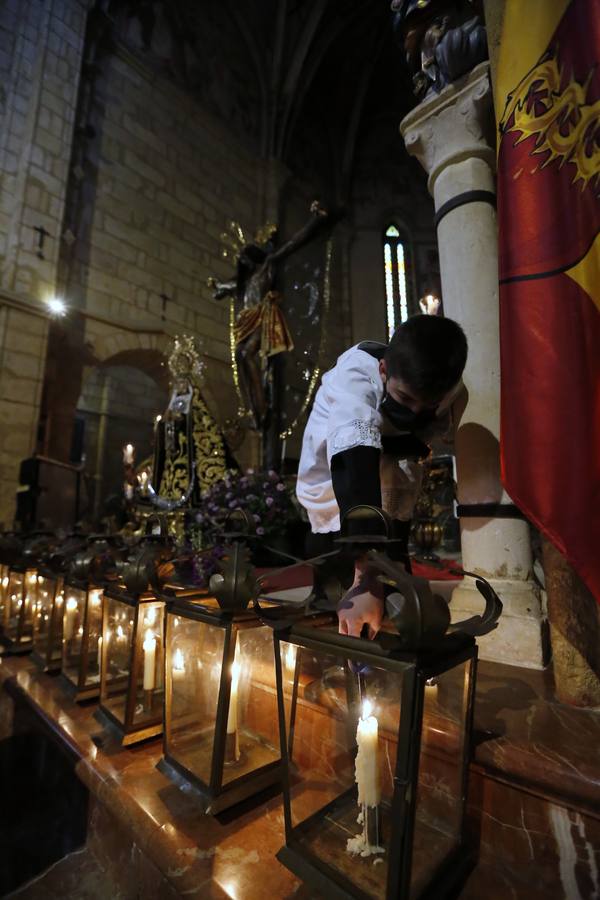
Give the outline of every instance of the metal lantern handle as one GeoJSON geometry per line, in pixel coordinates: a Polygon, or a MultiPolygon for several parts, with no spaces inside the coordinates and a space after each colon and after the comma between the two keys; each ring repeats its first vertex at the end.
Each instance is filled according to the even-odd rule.
{"type": "Polygon", "coordinates": [[[451,571],[464,576],[472,577],[478,590],[485,600],[485,607],[482,616],[477,615],[453,624],[449,628],[450,632],[459,631],[476,637],[488,634],[497,627],[499,618],[503,610],[503,603],[489,582],[481,575],[467,571],[461,568],[453,568],[451,571]]]}

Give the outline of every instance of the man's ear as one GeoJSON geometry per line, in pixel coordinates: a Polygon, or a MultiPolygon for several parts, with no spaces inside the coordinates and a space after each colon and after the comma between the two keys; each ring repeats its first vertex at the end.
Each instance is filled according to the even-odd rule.
{"type": "Polygon", "coordinates": [[[379,363],[379,372],[383,382],[385,384],[387,380],[387,372],[385,359],[381,359],[379,363]]]}

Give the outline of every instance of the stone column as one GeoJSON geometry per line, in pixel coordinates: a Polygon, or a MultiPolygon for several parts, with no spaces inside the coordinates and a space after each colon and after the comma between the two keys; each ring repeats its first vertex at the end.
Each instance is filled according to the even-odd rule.
{"type": "MultiPolygon", "coordinates": [[[[499,459],[499,425],[500,373],[498,311],[497,228],[495,205],[495,163],[493,106],[488,63],[482,63],[464,78],[423,102],[402,121],[400,129],[409,153],[417,157],[429,175],[428,186],[435,202],[444,308],[447,315],[462,324],[469,342],[469,356],[464,378],[469,400],[460,420],[456,438],[458,501],[461,505],[499,504],[510,514],[511,501],[501,485],[499,459]]],[[[482,658],[540,669],[545,663],[545,623],[539,591],[532,579],[532,558],[528,523],[518,518],[497,517],[492,507],[489,516],[461,517],[463,568],[483,574],[490,580],[504,603],[504,612],[497,630],[479,641],[482,658]]],[[[481,600],[471,578],[453,591],[451,604],[453,621],[481,610],[481,600]]]]}

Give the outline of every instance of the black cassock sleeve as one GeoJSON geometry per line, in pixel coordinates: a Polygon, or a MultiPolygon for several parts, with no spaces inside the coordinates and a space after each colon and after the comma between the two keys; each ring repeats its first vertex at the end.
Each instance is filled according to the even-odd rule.
{"type": "Polygon", "coordinates": [[[341,452],[334,455],[331,460],[331,473],[333,488],[340,511],[341,518],[354,506],[366,504],[381,507],[381,491],[379,465],[380,459],[380,449],[372,447],[359,446],[341,452]]]}

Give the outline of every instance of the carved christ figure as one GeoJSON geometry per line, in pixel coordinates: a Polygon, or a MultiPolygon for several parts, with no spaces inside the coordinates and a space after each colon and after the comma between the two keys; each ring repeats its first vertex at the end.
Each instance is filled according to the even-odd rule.
{"type": "Polygon", "coordinates": [[[234,332],[235,354],[242,396],[252,414],[254,427],[259,431],[264,428],[268,410],[267,385],[269,359],[282,352],[292,350],[294,345],[281,305],[281,295],[275,288],[278,264],[310,239],[330,219],[327,212],[315,200],[310,207],[310,219],[293,237],[279,248],[275,247],[276,226],[272,225],[258,234],[254,242],[244,245],[238,255],[236,276],[227,282],[221,282],[212,277],[207,280],[216,300],[231,296],[241,302],[242,307],[236,319],[234,332]]]}

